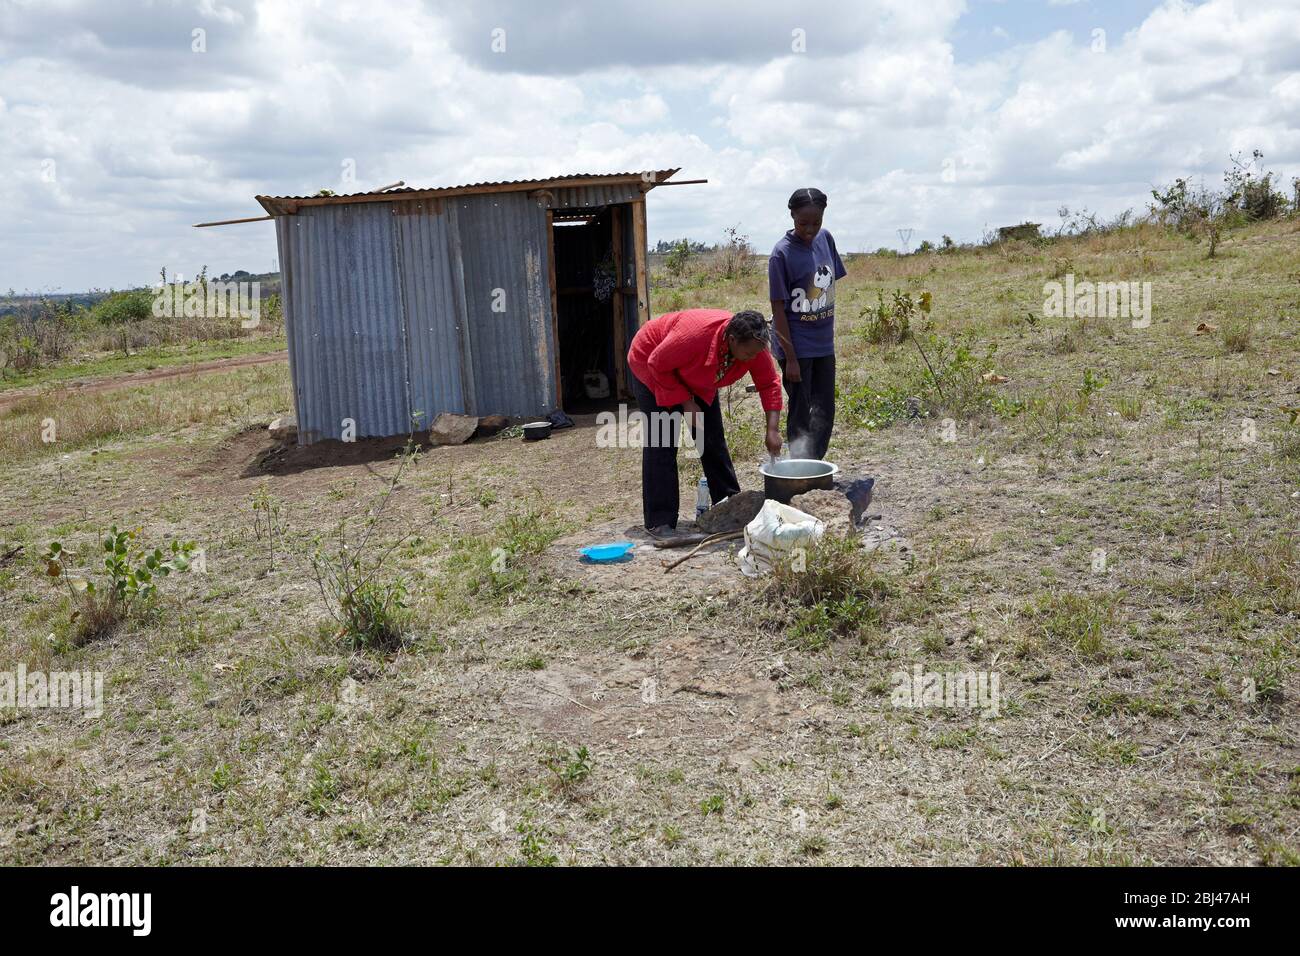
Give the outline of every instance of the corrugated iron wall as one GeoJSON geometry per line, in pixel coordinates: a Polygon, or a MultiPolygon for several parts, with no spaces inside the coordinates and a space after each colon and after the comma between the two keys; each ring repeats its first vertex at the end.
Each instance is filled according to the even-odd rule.
{"type": "MultiPolygon", "coordinates": [[[[520,416],[545,415],[556,408],[555,353],[549,286],[549,240],[544,203],[519,191],[439,200],[304,207],[297,215],[276,217],[292,375],[301,443],[342,437],[345,418],[356,422],[356,437],[395,435],[408,431],[413,413],[421,413],[420,429],[443,411],[520,416]]],[[[556,191],[586,201],[618,190],[596,187],[556,191]]]]}
{"type": "Polygon", "coordinates": [[[277,217],[291,365],[301,444],[342,436],[347,419],[354,422],[356,437],[400,434],[409,423],[409,398],[406,377],[405,324],[402,319],[396,245],[390,212],[359,204],[314,208],[297,216],[277,217]]]}
{"type": "Polygon", "coordinates": [[[462,260],[475,400],[480,414],[533,415],[554,410],[556,390],[549,276],[549,241],[545,204],[522,193],[503,193],[454,199],[462,260]]]}
{"type": "Polygon", "coordinates": [[[472,381],[467,376],[468,364],[463,361],[467,338],[466,315],[454,212],[443,201],[435,200],[408,204],[396,203],[393,216],[401,264],[402,306],[407,337],[407,354],[404,372],[410,384],[410,411],[422,430],[442,411],[473,412],[473,404],[465,399],[474,394],[472,381]]]}

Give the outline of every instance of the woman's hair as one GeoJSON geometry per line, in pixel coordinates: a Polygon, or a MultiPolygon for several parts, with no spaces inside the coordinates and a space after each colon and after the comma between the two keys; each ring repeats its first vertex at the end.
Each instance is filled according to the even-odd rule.
{"type": "Polygon", "coordinates": [[[733,337],[738,343],[753,340],[769,341],[770,338],[766,320],[763,315],[750,309],[734,313],[726,328],[726,334],[733,337]]]}
{"type": "Polygon", "coordinates": [[[827,195],[817,188],[803,188],[795,191],[791,196],[788,202],[788,209],[792,212],[808,206],[814,206],[824,210],[827,205],[827,195]]]}

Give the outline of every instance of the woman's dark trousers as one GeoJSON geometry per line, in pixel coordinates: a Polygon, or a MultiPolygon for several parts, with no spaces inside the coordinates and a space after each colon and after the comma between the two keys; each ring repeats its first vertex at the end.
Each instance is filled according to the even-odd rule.
{"type": "MultiPolygon", "coordinates": [[[[677,528],[680,505],[677,460],[678,429],[681,423],[681,406],[664,407],[658,405],[650,389],[633,375],[628,375],[638,408],[646,417],[643,427],[642,479],[643,519],[647,530],[664,525],[677,528]]],[[[703,414],[703,440],[700,458],[712,501],[715,505],[740,490],[725,438],[719,393],[710,405],[697,400],[703,414]]]]}

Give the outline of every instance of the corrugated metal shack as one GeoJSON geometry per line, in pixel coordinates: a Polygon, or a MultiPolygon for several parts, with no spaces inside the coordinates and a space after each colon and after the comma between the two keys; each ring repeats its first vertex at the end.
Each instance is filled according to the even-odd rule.
{"type": "Polygon", "coordinates": [[[592,395],[583,380],[598,371],[606,376],[612,398],[628,396],[625,355],[631,336],[649,317],[646,247],[646,194],[678,169],[598,175],[576,174],[542,180],[489,183],[430,189],[407,188],[339,196],[256,197],[276,223],[291,373],[301,444],[342,437],[347,419],[355,423],[355,437],[395,435],[426,428],[440,412],[540,417],[558,408],[579,412],[592,395]]]}

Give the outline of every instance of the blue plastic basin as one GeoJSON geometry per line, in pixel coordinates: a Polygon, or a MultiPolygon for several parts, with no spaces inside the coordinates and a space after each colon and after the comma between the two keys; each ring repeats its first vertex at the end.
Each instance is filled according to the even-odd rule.
{"type": "Polygon", "coordinates": [[[597,563],[608,563],[623,559],[635,547],[635,543],[630,541],[588,546],[579,551],[586,560],[597,563]]]}

